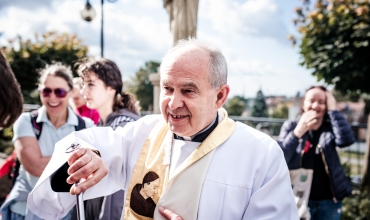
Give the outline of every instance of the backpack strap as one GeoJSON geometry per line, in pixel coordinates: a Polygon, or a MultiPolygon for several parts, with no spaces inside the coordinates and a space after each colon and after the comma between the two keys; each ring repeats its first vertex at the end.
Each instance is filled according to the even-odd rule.
{"type": "Polygon", "coordinates": [[[31,123],[35,134],[37,139],[38,141],[39,139],[41,134],[43,122],[37,122],[38,112],[38,110],[33,110],[35,111],[30,112],[31,119],[31,123]]]}
{"type": "Polygon", "coordinates": [[[82,117],[81,117],[77,115],[76,115],[78,120],[78,124],[79,125],[75,126],[75,130],[77,131],[82,130],[86,128],[86,124],[82,117]]]}
{"type": "MultiPolygon", "coordinates": [[[[43,122],[37,122],[38,112],[38,110],[33,110],[35,111],[30,112],[31,122],[32,127],[34,132],[36,136],[36,139],[39,140],[41,134],[43,122]]],[[[10,175],[13,180],[12,181],[12,186],[14,186],[16,180],[19,174],[20,165],[21,165],[20,161],[19,161],[18,157],[15,157],[15,164],[13,168],[12,172],[10,175]]]]}

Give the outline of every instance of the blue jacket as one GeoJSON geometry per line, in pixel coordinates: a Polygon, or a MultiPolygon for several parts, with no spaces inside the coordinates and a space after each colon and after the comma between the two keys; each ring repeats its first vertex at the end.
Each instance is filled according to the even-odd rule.
{"type": "MultiPolygon", "coordinates": [[[[322,131],[320,135],[319,145],[325,158],[324,164],[327,165],[331,182],[331,186],[335,199],[341,200],[346,196],[350,195],[352,190],[350,183],[345,175],[338,156],[336,149],[337,146],[342,148],[351,145],[356,141],[348,122],[339,111],[329,111],[325,117],[323,124],[321,125],[322,131]]],[[[283,151],[289,170],[300,168],[301,152],[303,149],[308,136],[308,134],[303,135],[301,139],[298,139],[293,133],[293,131],[297,125],[297,121],[286,121],[282,126],[278,142],[283,151]]]]}

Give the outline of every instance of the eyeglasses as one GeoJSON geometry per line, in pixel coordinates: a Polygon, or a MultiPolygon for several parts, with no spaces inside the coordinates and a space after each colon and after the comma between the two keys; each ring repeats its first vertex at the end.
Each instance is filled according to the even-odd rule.
{"type": "Polygon", "coordinates": [[[48,97],[52,94],[50,93],[54,93],[56,97],[61,98],[62,98],[66,97],[67,93],[71,90],[68,90],[68,91],[62,88],[51,89],[51,88],[46,87],[42,89],[40,89],[41,93],[43,96],[44,97],[48,97]]]}

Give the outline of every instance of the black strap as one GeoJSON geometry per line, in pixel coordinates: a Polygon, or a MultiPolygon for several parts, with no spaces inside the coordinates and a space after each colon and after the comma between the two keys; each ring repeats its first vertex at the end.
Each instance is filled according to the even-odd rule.
{"type": "MultiPolygon", "coordinates": [[[[38,141],[41,135],[42,130],[43,122],[37,122],[38,112],[38,110],[35,110],[30,113],[31,118],[31,122],[34,132],[36,136],[36,137],[38,141]]],[[[76,115],[78,120],[78,124],[79,125],[75,126],[75,131],[77,131],[82,130],[86,128],[86,124],[82,117],[76,115]]]]}
{"type": "Polygon", "coordinates": [[[43,123],[44,122],[37,122],[38,112],[38,110],[35,110],[30,113],[31,119],[31,124],[33,128],[33,130],[36,136],[36,137],[38,141],[41,134],[43,123]]]}
{"type": "Polygon", "coordinates": [[[86,128],[86,124],[82,117],[81,117],[77,115],[76,115],[78,120],[78,124],[79,125],[75,126],[75,130],[77,131],[82,130],[86,128]]]}

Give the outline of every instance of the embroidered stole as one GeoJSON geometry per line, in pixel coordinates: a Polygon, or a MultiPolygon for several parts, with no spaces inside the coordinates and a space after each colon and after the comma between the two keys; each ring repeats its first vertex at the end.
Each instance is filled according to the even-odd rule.
{"type": "Polygon", "coordinates": [[[209,165],[212,159],[215,148],[225,142],[233,133],[235,129],[235,122],[227,117],[227,112],[221,108],[217,114],[221,114],[222,121],[217,126],[210,134],[189,156],[176,170],[169,180],[169,167],[171,156],[171,150],[173,139],[173,135],[165,121],[159,122],[153,129],[146,140],[135,165],[128,189],[125,203],[123,219],[140,219],[147,220],[156,219],[164,220],[165,218],[161,216],[156,207],[162,206],[169,209],[185,219],[196,219],[202,187],[209,165]]]}

